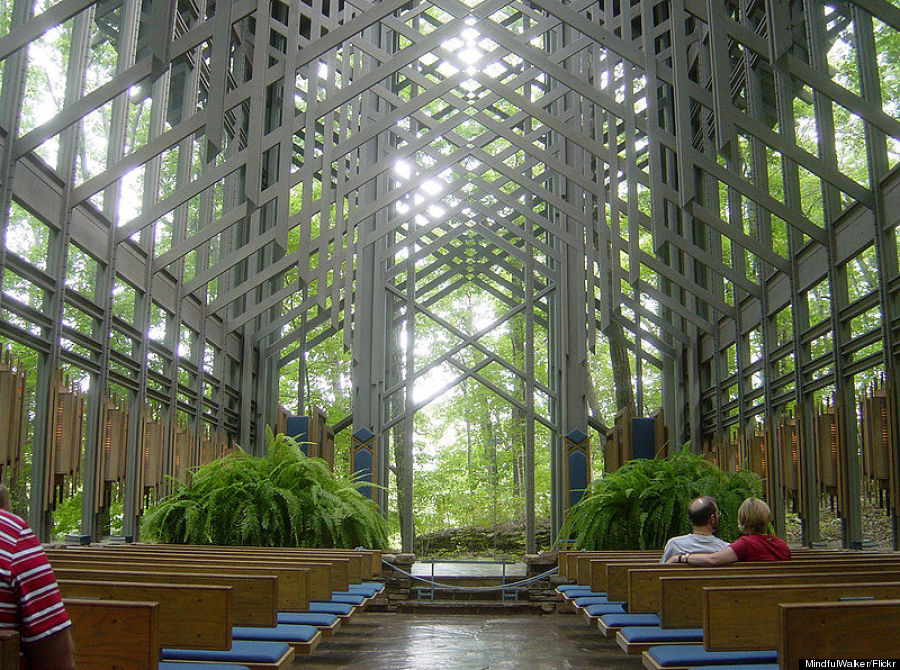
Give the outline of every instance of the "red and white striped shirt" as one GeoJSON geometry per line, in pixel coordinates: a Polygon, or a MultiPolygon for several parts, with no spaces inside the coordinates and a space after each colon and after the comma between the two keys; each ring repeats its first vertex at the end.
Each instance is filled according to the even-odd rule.
{"type": "Polygon", "coordinates": [[[0,509],[0,629],[18,630],[23,643],[42,639],[71,625],[63,605],[55,577],[44,552],[34,533],[20,517],[0,509]]]}

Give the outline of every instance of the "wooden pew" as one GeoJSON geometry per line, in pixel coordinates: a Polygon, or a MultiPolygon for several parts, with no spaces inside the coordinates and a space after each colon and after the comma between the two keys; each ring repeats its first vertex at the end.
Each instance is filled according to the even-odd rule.
{"type": "Polygon", "coordinates": [[[227,586],[231,587],[233,599],[234,625],[245,626],[275,626],[277,622],[278,596],[278,577],[271,575],[256,575],[206,574],[198,572],[168,572],[148,570],[111,570],[99,565],[92,568],[65,568],[53,566],[57,580],[132,582],[174,584],[193,584],[227,586]]]}
{"type": "MultiPolygon", "coordinates": [[[[590,585],[592,591],[606,592],[609,597],[610,579],[616,580],[616,584],[623,578],[619,575],[626,574],[628,569],[642,567],[660,567],[659,560],[611,559],[603,559],[601,560],[591,560],[590,565],[590,585]],[[610,571],[612,565],[622,569],[610,571]]],[[[615,599],[624,601],[624,597],[615,599]]]]}
{"type": "MultiPolygon", "coordinates": [[[[352,603],[353,609],[348,613],[341,613],[340,620],[349,619],[355,611],[363,610],[371,599],[377,596],[377,592],[360,593],[350,587],[348,566],[357,566],[363,576],[381,564],[381,553],[376,551],[347,550],[331,551],[285,549],[281,548],[192,546],[154,545],[138,545],[137,549],[121,549],[135,545],[107,545],[102,547],[67,548],[60,553],[64,557],[71,557],[65,551],[73,551],[78,553],[99,551],[108,556],[117,551],[126,556],[159,556],[183,561],[187,556],[193,560],[206,559],[236,561],[244,565],[246,561],[258,561],[270,567],[276,563],[293,567],[302,566],[311,570],[308,600],[327,601],[332,600],[332,591],[352,591],[348,594],[363,598],[363,603],[352,603]],[[330,584],[321,574],[323,570],[332,570],[332,580],[330,584]],[[311,554],[319,558],[310,559],[311,554]],[[340,555],[336,559],[333,554],[340,555]]],[[[280,609],[284,611],[297,611],[307,609],[307,605],[297,606],[283,603],[280,609]]],[[[330,628],[323,628],[327,635],[334,631],[330,628]]],[[[90,553],[92,558],[98,554],[90,553]]]]}
{"type": "MultiPolygon", "coordinates": [[[[778,606],[785,603],[834,602],[844,599],[900,600],[900,581],[884,583],[758,586],[711,588],[704,589],[704,647],[710,651],[734,651],[772,649],[777,648],[779,636],[778,606]]],[[[897,635],[897,621],[894,622],[894,653],[900,651],[900,639],[897,635]]],[[[845,642],[846,632],[839,635],[845,642]]]]}
{"type": "MultiPolygon", "coordinates": [[[[132,561],[120,559],[129,557],[116,555],[116,560],[105,558],[98,562],[94,554],[87,556],[77,552],[64,553],[62,558],[51,557],[52,565],[58,576],[101,578],[103,574],[133,575],[122,579],[128,581],[153,581],[176,582],[180,579],[191,581],[186,575],[196,575],[195,582],[235,586],[235,602],[239,612],[234,623],[241,626],[275,626],[279,612],[305,612],[309,605],[307,570],[281,565],[267,565],[261,568],[209,560],[203,564],[179,559],[175,556],[166,556],[162,560],[133,557],[132,561]],[[77,556],[82,560],[71,560],[71,556],[77,556]]],[[[349,614],[337,615],[333,622],[327,625],[320,623],[316,626],[325,637],[332,637],[344,622],[351,619],[358,608],[351,608],[349,614]]],[[[307,647],[298,647],[298,653],[310,653],[307,647]]],[[[108,579],[118,578],[111,575],[108,579]]]]}
{"type": "MultiPolygon", "coordinates": [[[[159,662],[160,643],[159,630],[159,605],[155,602],[122,601],[67,598],[63,601],[72,623],[71,629],[74,645],[76,667],[89,669],[98,668],[109,670],[156,670],[159,662]]],[[[15,666],[8,667],[18,669],[18,657],[15,666]]]]}
{"type": "MultiPolygon", "coordinates": [[[[606,564],[610,562],[622,563],[629,562],[639,564],[658,564],[663,552],[655,549],[646,551],[596,552],[568,552],[577,556],[570,558],[569,562],[575,561],[573,570],[580,570],[579,575],[589,574],[589,581],[583,582],[591,587],[592,591],[607,592],[606,564]],[[582,561],[591,563],[589,572],[585,574],[582,561]]],[[[857,559],[861,556],[872,556],[872,553],[865,554],[858,551],[842,550],[820,550],[800,549],[793,551],[793,560],[816,560],[822,558],[840,558],[857,559]]]]}
{"type": "MultiPolygon", "coordinates": [[[[855,561],[845,561],[833,562],[826,559],[821,561],[740,563],[717,567],[701,567],[678,565],[671,565],[654,567],[634,566],[629,569],[615,564],[608,566],[608,576],[610,583],[608,592],[610,600],[627,600],[629,612],[640,613],[654,613],[660,611],[660,591],[659,580],[665,577],[728,574],[748,574],[760,576],[769,574],[810,572],[825,573],[882,570],[900,566],[898,559],[862,559],[855,561]]],[[[699,610],[700,601],[696,603],[699,610]]]]}
{"type": "Polygon", "coordinates": [[[127,563],[142,561],[176,564],[231,567],[247,569],[259,573],[261,569],[270,568],[272,570],[261,574],[275,574],[286,579],[305,580],[308,599],[329,599],[333,590],[344,590],[350,585],[345,574],[341,575],[341,568],[347,569],[347,563],[322,561],[287,561],[283,559],[236,558],[227,556],[199,555],[189,552],[178,554],[151,552],[123,552],[116,550],[93,549],[89,550],[68,549],[48,549],[47,554],[52,565],[57,561],[85,561],[110,563],[114,561],[123,561],[127,563]],[[296,576],[291,578],[288,573],[280,574],[285,570],[295,572],[296,576]]]}
{"type": "MultiPolygon", "coordinates": [[[[864,582],[884,582],[900,580],[900,566],[896,569],[846,572],[840,571],[818,573],[814,572],[762,573],[712,573],[706,568],[690,569],[694,574],[684,575],[680,569],[671,576],[664,576],[659,580],[658,613],[660,626],[667,629],[703,628],[703,589],[710,587],[765,585],[855,583],[864,582]]],[[[615,636],[619,628],[600,620],[596,624],[604,636],[615,636]]],[[[642,611],[651,607],[638,598],[630,604],[642,614],[651,613],[642,611]]]]}
{"type": "MultiPolygon", "coordinates": [[[[58,580],[60,591],[65,598],[90,598],[102,600],[152,602],[158,603],[159,646],[166,648],[223,651],[232,649],[233,601],[231,587],[187,584],[176,585],[170,584],[58,580]]],[[[299,648],[303,654],[316,648],[322,636],[318,632],[310,641],[288,643],[287,652],[274,663],[251,663],[244,661],[231,661],[241,665],[246,665],[253,670],[283,670],[291,663],[299,648]]]]}
{"type": "Polygon", "coordinates": [[[328,563],[340,566],[338,573],[346,583],[358,583],[368,574],[371,563],[370,557],[359,552],[347,551],[328,552],[312,550],[298,549],[285,550],[281,548],[253,547],[238,547],[213,545],[122,544],[93,547],[76,548],[81,551],[109,551],[184,555],[188,554],[200,556],[224,556],[241,560],[268,560],[322,563],[328,563]]]}
{"type": "Polygon", "coordinates": [[[159,603],[159,627],[161,642],[164,646],[194,649],[227,650],[231,645],[231,630],[233,623],[233,601],[230,587],[186,584],[176,585],[168,584],[59,580],[59,588],[63,598],[95,598],[103,600],[154,602],[159,603]]]}
{"type": "Polygon", "coordinates": [[[606,555],[593,555],[589,553],[585,555],[575,555],[570,557],[570,561],[574,560],[574,572],[570,573],[574,577],[577,584],[592,585],[592,566],[594,561],[602,562],[611,561],[630,561],[650,563],[657,563],[662,555],[661,551],[650,550],[638,552],[617,552],[606,555]]]}
{"type": "MultiPolygon", "coordinates": [[[[717,568],[696,568],[681,566],[668,566],[657,568],[636,568],[627,574],[632,587],[643,579],[658,580],[658,607],[663,628],[695,628],[701,624],[707,651],[720,652],[761,652],[774,649],[776,644],[776,606],[783,601],[831,600],[846,597],[900,598],[900,565],[895,556],[879,556],[866,560],[831,560],[825,559],[757,564],[739,564],[717,568]],[[697,621],[697,612],[703,617],[697,621]]],[[[661,642],[647,640],[634,631],[627,638],[621,633],[617,633],[617,643],[629,653],[639,653],[661,642]]],[[[645,653],[644,667],[657,668],[656,660],[645,653]]],[[[639,598],[629,598],[629,609],[642,609],[639,598]]]]}
{"type": "Polygon", "coordinates": [[[231,546],[221,545],[181,545],[150,543],[131,543],[123,545],[117,545],[123,548],[156,548],[166,550],[171,549],[176,551],[186,549],[193,549],[207,551],[215,551],[226,550],[236,553],[254,554],[263,553],[268,556],[292,558],[305,556],[311,558],[343,558],[359,562],[359,576],[364,579],[371,579],[381,574],[381,558],[382,554],[381,550],[323,548],[323,549],[280,547],[231,546]]]}
{"type": "Polygon", "coordinates": [[[659,583],[659,613],[661,626],[665,628],[686,628],[701,627],[703,623],[704,589],[709,588],[754,586],[758,585],[785,586],[802,584],[806,585],[900,581],[900,567],[891,570],[887,566],[886,569],[820,572],[804,572],[728,575],[705,575],[664,577],[659,583]]]}
{"type": "MultiPolygon", "coordinates": [[[[253,562],[294,567],[304,567],[310,569],[310,600],[329,601],[332,597],[332,591],[343,592],[359,581],[353,578],[353,574],[364,572],[371,564],[370,556],[361,552],[343,551],[337,556],[326,556],[324,552],[275,548],[271,551],[267,548],[252,547],[244,548],[205,546],[201,547],[164,545],[140,545],[144,548],[126,550],[106,547],[93,547],[74,551],[93,555],[98,552],[105,556],[149,556],[167,558],[182,558],[224,560],[241,563],[253,562]],[[330,586],[321,571],[331,569],[331,579],[330,586]],[[314,553],[319,557],[311,558],[310,553],[314,553]]],[[[365,601],[356,606],[362,611],[373,595],[366,594],[365,601]]]]}
{"type": "Polygon", "coordinates": [[[862,658],[896,658],[898,654],[897,623],[900,618],[900,600],[831,602],[821,603],[795,603],[779,605],[779,624],[778,657],[780,670],[793,670],[799,667],[799,659],[804,658],[831,659],[862,658]]]}
{"type": "MultiPolygon", "coordinates": [[[[264,548],[245,548],[238,551],[228,547],[207,547],[199,550],[195,547],[187,547],[183,550],[169,549],[155,549],[122,551],[122,555],[131,556],[137,555],[170,558],[183,558],[225,560],[241,563],[252,562],[273,565],[308,568],[311,572],[310,581],[310,600],[327,601],[332,600],[332,592],[347,592],[353,584],[361,582],[352,576],[369,565],[369,557],[359,555],[330,557],[320,556],[314,558],[309,556],[309,552],[295,552],[289,556],[285,551],[269,552],[264,548]],[[331,570],[331,583],[319,574],[323,570],[331,570]]],[[[357,606],[359,610],[364,610],[369,599],[367,596],[365,601],[357,606]]],[[[108,555],[116,554],[116,550],[99,549],[108,555]]]]}
{"type": "Polygon", "coordinates": [[[578,561],[582,559],[626,559],[641,560],[645,558],[649,560],[658,559],[662,552],[658,550],[608,550],[582,551],[559,551],[557,565],[559,569],[558,574],[569,579],[575,580],[578,573],[578,561]]]}
{"type": "MultiPolygon", "coordinates": [[[[694,569],[690,566],[678,565],[662,565],[657,562],[649,563],[643,561],[617,560],[591,560],[592,590],[605,591],[609,600],[627,602],[627,608],[630,613],[656,613],[659,609],[658,587],[655,581],[638,584],[645,590],[636,590],[632,582],[636,579],[636,571],[653,570],[658,572],[644,574],[669,575],[674,570],[694,569]],[[605,579],[600,579],[601,571],[605,571],[605,579]]],[[[839,555],[840,559],[833,562],[848,566],[862,561],[867,563],[877,559],[869,558],[861,558],[859,554],[830,552],[819,555],[812,552],[804,552],[803,559],[776,564],[791,566],[786,569],[798,569],[801,564],[817,565],[823,562],[830,564],[835,556],[839,555]],[[848,556],[856,559],[851,561],[848,556]]],[[[754,568],[765,571],[775,564],[768,562],[754,564],[750,563],[741,563],[719,568],[696,568],[703,571],[716,570],[741,570],[754,568]]],[[[585,614],[590,622],[603,629],[598,617],[585,614]]],[[[899,560],[895,554],[892,560],[899,560]]]]}
{"type": "MultiPolygon", "coordinates": [[[[193,583],[228,586],[232,588],[234,603],[234,625],[270,627],[277,625],[277,615],[279,611],[291,611],[280,606],[291,602],[291,598],[279,599],[278,577],[273,575],[207,573],[200,567],[183,571],[169,572],[152,565],[141,565],[142,570],[117,569],[103,563],[81,568],[53,567],[57,579],[105,581],[172,583],[176,584],[193,583]]],[[[339,629],[342,620],[338,618],[329,626],[317,626],[325,637],[331,637],[339,629]]]]}
{"type": "MultiPolygon", "coordinates": [[[[615,563],[621,566],[628,562],[636,565],[644,565],[648,567],[662,565],[658,562],[662,555],[660,551],[649,551],[642,554],[636,552],[630,555],[626,552],[622,552],[617,555],[605,556],[589,559],[589,582],[592,591],[608,592],[608,573],[606,568],[609,563],[615,563]]],[[[801,560],[823,558],[835,556],[860,556],[860,552],[850,552],[807,550],[794,552],[794,560],[801,560]]],[[[618,572],[613,578],[618,579],[618,572]]],[[[620,595],[616,591],[613,595],[620,595]]]]}
{"type": "Polygon", "coordinates": [[[0,630],[0,670],[19,670],[19,636],[18,632],[10,630],[0,630]]]}
{"type": "MultiPolygon", "coordinates": [[[[308,608],[311,597],[310,572],[308,568],[288,567],[277,564],[269,565],[253,563],[218,560],[169,557],[160,558],[136,556],[126,558],[117,556],[85,556],[74,552],[61,556],[49,550],[48,557],[53,568],[89,569],[101,566],[105,569],[115,569],[128,571],[195,572],[211,575],[223,574],[242,575],[262,575],[278,577],[278,608],[283,611],[304,611],[308,608]]],[[[317,588],[320,593],[322,588],[320,583],[317,588]]]]}

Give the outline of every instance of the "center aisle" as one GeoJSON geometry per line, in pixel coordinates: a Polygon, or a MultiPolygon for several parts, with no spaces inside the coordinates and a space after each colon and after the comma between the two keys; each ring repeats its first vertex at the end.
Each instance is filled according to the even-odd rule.
{"type": "Polygon", "coordinates": [[[596,628],[591,628],[582,617],[571,615],[442,615],[401,614],[372,612],[360,615],[317,649],[311,658],[296,658],[292,668],[372,670],[489,670],[580,668],[603,668],[636,670],[641,668],[640,656],[627,657],[612,639],[605,639],[596,628]]]}

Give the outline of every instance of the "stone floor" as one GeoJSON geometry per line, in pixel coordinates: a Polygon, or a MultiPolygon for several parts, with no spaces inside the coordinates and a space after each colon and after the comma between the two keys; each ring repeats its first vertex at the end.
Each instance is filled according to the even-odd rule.
{"type": "Polygon", "coordinates": [[[358,615],[351,624],[343,626],[332,638],[326,638],[310,658],[297,658],[292,668],[371,670],[542,670],[602,668],[638,670],[641,666],[640,657],[625,655],[611,639],[604,638],[596,628],[591,628],[582,617],[568,614],[534,615],[417,615],[373,612],[358,615]]]}

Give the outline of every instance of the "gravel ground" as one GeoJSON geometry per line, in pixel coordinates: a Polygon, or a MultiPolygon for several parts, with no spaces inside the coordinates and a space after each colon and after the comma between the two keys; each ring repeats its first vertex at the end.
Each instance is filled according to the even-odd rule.
{"type": "MultiPolygon", "coordinates": [[[[862,499],[862,528],[864,541],[871,541],[873,549],[888,551],[892,549],[892,539],[891,520],[889,512],[879,507],[877,496],[868,497],[864,495],[862,499]]],[[[841,548],[841,520],[826,502],[819,510],[821,540],[827,542],[828,548],[841,548]]],[[[801,546],[801,539],[799,517],[795,514],[789,512],[787,516],[786,531],[786,540],[790,546],[801,546]]]]}

